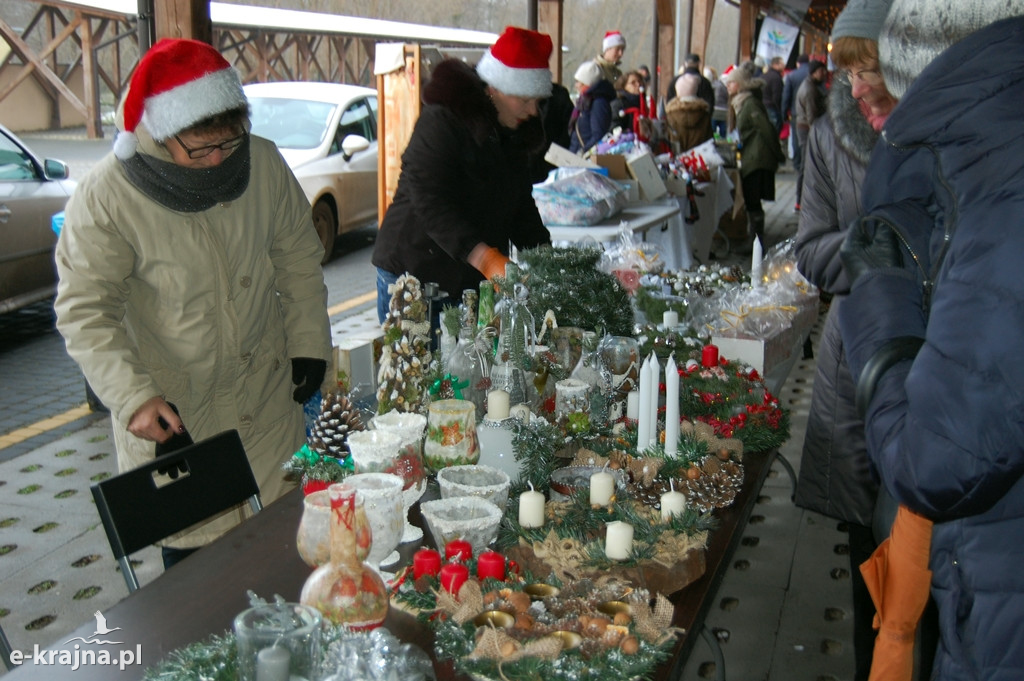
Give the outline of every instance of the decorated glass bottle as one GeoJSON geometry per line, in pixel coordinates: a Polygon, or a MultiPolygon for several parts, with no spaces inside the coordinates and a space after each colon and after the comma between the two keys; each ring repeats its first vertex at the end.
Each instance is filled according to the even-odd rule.
{"type": "Polygon", "coordinates": [[[608,398],[611,391],[611,375],[603,364],[601,358],[597,333],[586,330],[583,334],[583,351],[578,362],[570,374],[570,378],[581,381],[589,386],[588,394],[590,401],[589,410],[591,422],[604,423],[608,421],[608,398]]]}
{"type": "Polygon", "coordinates": [[[387,614],[389,605],[388,591],[380,575],[360,559],[359,546],[369,548],[371,537],[369,526],[358,523],[359,514],[364,515],[355,488],[344,483],[337,483],[329,487],[331,506],[330,534],[331,538],[330,561],[314,570],[304,584],[301,592],[300,603],[319,609],[324,618],[335,624],[343,624],[355,631],[372,629],[382,625],[387,614]]]}

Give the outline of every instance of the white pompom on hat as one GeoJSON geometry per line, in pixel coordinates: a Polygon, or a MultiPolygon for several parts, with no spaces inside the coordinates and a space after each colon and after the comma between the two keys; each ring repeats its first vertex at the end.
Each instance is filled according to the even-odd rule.
{"type": "Polygon", "coordinates": [[[114,146],[115,156],[126,160],[136,153],[138,139],[135,132],[138,125],[143,125],[155,141],[162,141],[210,116],[248,105],[237,71],[210,45],[199,41],[183,39],[161,39],[142,57],[133,74],[123,105],[124,130],[118,133],[114,146]]]}
{"type": "Polygon", "coordinates": [[[624,37],[619,30],[610,30],[604,36],[602,42],[602,51],[606,51],[614,47],[626,47],[626,42],[624,37]]]}
{"type": "Polygon", "coordinates": [[[550,96],[552,88],[552,74],[548,66],[552,48],[552,41],[549,35],[526,29],[509,26],[493,45],[487,50],[476,67],[478,75],[488,84],[506,95],[541,98],[550,96]]]}

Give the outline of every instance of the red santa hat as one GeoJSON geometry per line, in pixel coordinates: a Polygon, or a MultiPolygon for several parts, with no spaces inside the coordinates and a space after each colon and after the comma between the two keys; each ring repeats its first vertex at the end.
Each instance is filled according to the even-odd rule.
{"type": "Polygon", "coordinates": [[[548,65],[553,46],[550,36],[535,31],[509,26],[482,57],[476,68],[478,75],[487,83],[504,94],[523,97],[549,97],[552,89],[552,75],[548,65]]]}
{"type": "Polygon", "coordinates": [[[625,48],[626,42],[620,31],[616,30],[606,32],[602,42],[602,51],[606,51],[614,47],[620,46],[625,48]]]}
{"type": "Polygon", "coordinates": [[[128,92],[123,103],[123,130],[117,136],[113,150],[120,159],[127,159],[135,154],[138,142],[135,132],[138,125],[143,125],[155,141],[162,141],[212,115],[247,106],[247,102],[238,74],[224,58],[210,45],[199,41],[183,39],[160,39],[141,59],[132,76],[128,92]]]}

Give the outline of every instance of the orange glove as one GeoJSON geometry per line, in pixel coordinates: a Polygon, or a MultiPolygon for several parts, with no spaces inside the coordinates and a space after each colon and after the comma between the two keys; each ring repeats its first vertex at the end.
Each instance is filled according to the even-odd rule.
{"type": "Polygon", "coordinates": [[[861,566],[861,571],[877,609],[875,626],[879,631],[876,639],[870,676],[870,681],[910,681],[913,673],[913,652],[916,628],[929,597],[931,572],[928,568],[932,528],[932,522],[900,505],[889,536],[861,566]]]}
{"type": "Polygon", "coordinates": [[[496,248],[480,244],[471,252],[468,258],[468,263],[481,272],[489,280],[497,276],[505,276],[505,265],[511,260],[496,248]]]}

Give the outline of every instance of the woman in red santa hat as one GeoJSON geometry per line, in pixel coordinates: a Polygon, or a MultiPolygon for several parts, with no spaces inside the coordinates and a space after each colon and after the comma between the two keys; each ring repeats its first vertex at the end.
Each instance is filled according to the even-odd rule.
{"type": "MultiPolygon", "coordinates": [[[[292,488],[282,477],[281,463],[305,443],[303,404],[321,386],[332,347],[321,262],[323,250],[312,224],[309,202],[272,142],[249,135],[248,105],[237,73],[212,46],[198,41],[164,39],[155,44],[140,60],[118,111],[115,147],[79,184],[66,209],[66,220],[55,252],[59,281],[56,302],[57,326],[88,381],[111,412],[119,469],[128,470],[153,459],[171,440],[204,439],[233,428],[239,432],[265,504],[292,488]]],[[[165,567],[229,529],[243,518],[237,510],[175,538],[164,551],[165,567]]]]}
{"type": "Polygon", "coordinates": [[[542,222],[533,199],[529,165],[534,155],[543,154],[548,146],[538,114],[538,102],[552,93],[551,73],[548,66],[553,44],[548,35],[509,26],[482,58],[475,70],[456,58],[439,62],[423,90],[423,108],[402,158],[402,170],[393,201],[382,221],[371,262],[377,267],[378,315],[383,323],[390,298],[387,287],[406,271],[424,282],[436,282],[454,301],[464,289],[477,289],[481,280],[504,274],[511,243],[522,250],[550,242],[550,235],[542,222]]]}

